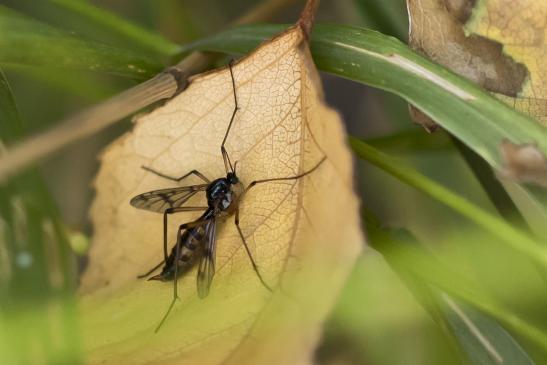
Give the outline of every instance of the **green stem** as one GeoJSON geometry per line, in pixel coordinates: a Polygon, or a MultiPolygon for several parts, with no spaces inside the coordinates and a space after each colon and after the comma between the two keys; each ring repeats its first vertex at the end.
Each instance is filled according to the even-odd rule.
{"type": "Polygon", "coordinates": [[[454,193],[399,161],[356,138],[350,137],[350,145],[358,156],[392,175],[402,181],[450,207],[468,218],[498,238],[507,245],[520,252],[547,268],[547,251],[528,235],[506,223],[502,220],[485,211],[462,197],[454,193]]]}

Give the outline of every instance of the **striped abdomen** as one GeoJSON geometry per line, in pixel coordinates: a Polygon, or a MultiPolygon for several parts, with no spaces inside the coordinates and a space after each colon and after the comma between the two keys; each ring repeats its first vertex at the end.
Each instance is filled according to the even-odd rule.
{"type": "MultiPolygon", "coordinates": [[[[201,253],[205,236],[205,225],[200,225],[200,226],[188,229],[183,232],[179,241],[181,245],[178,251],[178,264],[177,275],[181,275],[190,269],[195,263],[201,253]]],[[[164,265],[161,273],[154,278],[155,280],[170,281],[174,279],[175,273],[175,258],[177,254],[177,244],[172,249],[164,265]]]]}

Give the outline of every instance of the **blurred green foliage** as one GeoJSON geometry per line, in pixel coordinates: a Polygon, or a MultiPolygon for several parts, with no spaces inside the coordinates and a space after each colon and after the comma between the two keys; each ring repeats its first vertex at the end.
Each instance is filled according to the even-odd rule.
{"type": "MultiPolygon", "coordinates": [[[[7,364],[32,363],[34,359],[40,359],[49,364],[71,364],[78,363],[80,358],[75,310],[74,293],[76,279],[74,263],[57,210],[40,174],[33,170],[25,173],[0,186],[0,362],[7,364]]],[[[9,144],[25,135],[25,128],[20,118],[9,86],[1,69],[0,72],[0,132],[2,147],[9,144]]]]}

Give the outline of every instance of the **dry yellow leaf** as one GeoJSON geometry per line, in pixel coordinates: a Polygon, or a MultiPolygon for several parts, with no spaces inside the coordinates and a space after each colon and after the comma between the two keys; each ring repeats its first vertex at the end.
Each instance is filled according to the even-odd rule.
{"type": "MultiPolygon", "coordinates": [[[[352,164],[339,114],[324,104],[320,80],[310,55],[303,28],[296,26],[265,44],[236,64],[233,69],[240,107],[226,145],[232,161],[238,161],[237,173],[245,185],[256,179],[292,176],[310,169],[326,155],[326,160],[313,173],[299,180],[256,185],[241,202],[241,225],[262,275],[275,292],[269,292],[261,284],[251,266],[231,216],[218,228],[216,274],[208,297],[199,300],[196,294],[196,274],[193,270],[178,281],[180,297],[167,321],[158,333],[153,332],[172,298],[172,283],[146,282],[135,278],[162,260],[162,215],[135,209],[128,204],[131,197],[143,192],[175,185],[140,168],[143,164],[170,175],[180,175],[196,168],[210,178],[226,176],[219,148],[234,106],[229,70],[225,68],[196,77],[185,91],[161,107],[137,120],[134,130],[111,145],[102,156],[102,165],[95,183],[97,195],[91,212],[95,230],[88,268],[81,282],[84,344],[89,363],[114,364],[295,364],[309,361],[319,336],[321,324],[332,305],[362,245],[357,198],[352,189],[352,164]]],[[[177,224],[194,220],[199,213],[180,213],[171,217],[169,243],[173,246],[177,224]]],[[[204,205],[203,197],[196,196],[187,205],[204,205]]],[[[190,178],[185,184],[199,182],[190,178]]]]}
{"type": "Polygon", "coordinates": [[[547,30],[547,2],[532,0],[483,0],[479,1],[463,0],[407,0],[411,25],[410,45],[433,60],[474,81],[510,105],[536,119],[547,126],[547,46],[545,34],[547,30]]]}

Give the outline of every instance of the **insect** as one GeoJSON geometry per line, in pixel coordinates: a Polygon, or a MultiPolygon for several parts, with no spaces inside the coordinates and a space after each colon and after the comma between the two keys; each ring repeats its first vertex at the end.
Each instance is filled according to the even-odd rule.
{"type": "Polygon", "coordinates": [[[142,167],[147,171],[159,176],[176,182],[180,182],[193,175],[203,180],[202,184],[183,186],[152,191],[140,194],[131,199],[130,204],[137,208],[163,213],[163,249],[164,259],[148,272],[138,278],[148,277],[161,267],[161,272],[147,280],[174,281],[173,298],[167,311],[155,331],[158,331],[168,316],[178,298],[177,285],[177,280],[180,275],[189,271],[198,261],[197,286],[198,297],[203,298],[207,296],[215,271],[216,235],[217,223],[232,215],[235,217],[234,222],[253,269],[259,279],[266,289],[273,291],[263,278],[248,246],[240,226],[239,219],[240,212],[239,207],[240,202],[247,192],[256,185],[271,182],[293,180],[299,179],[315,171],[326,158],[321,159],[314,167],[307,171],[294,176],[256,180],[244,187],[236,174],[237,160],[233,165],[225,146],[228,136],[236,115],[239,109],[232,61],[229,65],[233,93],[234,108],[220,148],[226,173],[225,177],[218,178],[212,181],[199,171],[193,170],[179,177],[173,177],[147,167],[142,167]],[[178,227],[176,243],[168,255],[167,244],[167,238],[168,216],[176,213],[202,211],[202,215],[194,221],[182,224],[178,227]],[[207,206],[185,206],[186,202],[198,193],[205,193],[207,206]]]}

